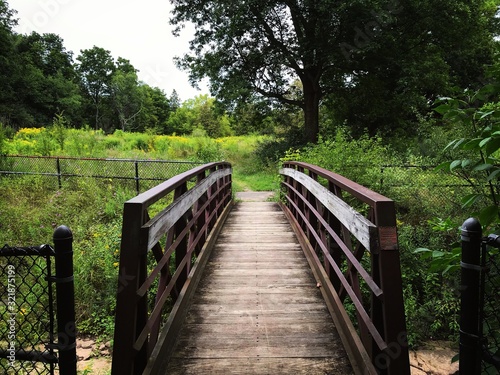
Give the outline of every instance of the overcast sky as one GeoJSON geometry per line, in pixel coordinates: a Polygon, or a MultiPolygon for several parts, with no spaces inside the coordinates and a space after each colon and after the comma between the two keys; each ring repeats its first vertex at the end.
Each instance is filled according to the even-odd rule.
{"type": "Polygon", "coordinates": [[[171,6],[169,0],[7,0],[10,8],[17,11],[18,25],[16,32],[27,35],[33,31],[40,33],[55,33],[63,39],[65,48],[74,53],[74,60],[82,49],[89,49],[95,46],[109,50],[114,58],[122,57],[131,61],[132,65],[139,70],[138,78],[153,87],[159,87],[169,96],[175,88],[182,101],[209,92],[202,84],[202,92],[192,88],[188,82],[187,74],[176,68],[173,62],[173,57],[182,55],[188,51],[188,43],[193,32],[189,30],[180,37],[174,37],[171,32],[172,28],[169,24],[171,6]]]}

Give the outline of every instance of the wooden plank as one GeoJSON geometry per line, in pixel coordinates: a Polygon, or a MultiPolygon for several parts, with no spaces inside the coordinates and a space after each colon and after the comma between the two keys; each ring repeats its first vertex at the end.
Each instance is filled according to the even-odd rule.
{"type": "Polygon", "coordinates": [[[182,318],[185,316],[190,305],[198,284],[203,275],[203,271],[204,267],[209,260],[210,256],[216,242],[216,238],[229,214],[233,205],[231,202],[224,210],[208,237],[196,261],[188,276],[188,279],[184,285],[167,321],[162,329],[156,345],[153,349],[143,375],[156,374],[161,373],[162,360],[170,356],[174,348],[175,340],[182,326],[182,318]]]}
{"type": "Polygon", "coordinates": [[[291,168],[284,168],[280,170],[280,174],[288,176],[299,182],[304,186],[348,229],[360,242],[368,251],[372,250],[372,244],[377,233],[377,227],[354,209],[319,183],[307,175],[291,168]]]}
{"type": "Polygon", "coordinates": [[[269,275],[265,278],[257,278],[252,275],[250,276],[240,277],[236,279],[231,275],[219,276],[221,275],[211,276],[210,280],[204,280],[202,284],[208,286],[224,284],[230,286],[236,287],[241,286],[251,286],[270,287],[280,285],[311,285],[311,283],[316,286],[316,282],[311,280],[307,281],[302,278],[284,278],[279,275],[269,275]]]}
{"type": "Polygon", "coordinates": [[[302,250],[283,213],[275,203],[256,204],[251,201],[236,204],[219,236],[189,310],[186,315],[175,349],[162,374],[327,374],[349,374],[353,373],[326,304],[302,250]]]}
{"type": "Polygon", "coordinates": [[[231,169],[222,169],[213,172],[200,183],[185,193],[177,200],[170,205],[141,227],[142,236],[147,239],[147,250],[151,249],[159,240],[186,212],[207,190],[214,182],[221,178],[231,174],[231,169]]]}
{"type": "MultiPolygon", "coordinates": [[[[302,312],[297,312],[294,314],[277,312],[272,314],[263,315],[262,310],[244,310],[218,311],[211,311],[208,315],[205,310],[200,308],[199,310],[190,312],[186,317],[185,323],[190,324],[214,324],[218,322],[223,321],[229,324],[247,324],[253,321],[257,317],[264,319],[266,323],[271,324],[278,322],[286,324],[309,322],[315,323],[324,321],[325,316],[324,314],[325,310],[323,309],[316,311],[309,311],[306,315],[302,312]]],[[[334,333],[327,333],[328,336],[334,333]]]]}
{"type": "Polygon", "coordinates": [[[316,349],[316,346],[320,345],[326,348],[335,349],[335,337],[331,334],[308,334],[306,333],[296,337],[287,344],[283,342],[289,339],[289,336],[279,336],[265,335],[264,337],[251,335],[241,336],[234,336],[236,335],[222,337],[215,335],[201,335],[193,339],[192,337],[180,337],[178,345],[184,347],[210,347],[213,349],[226,349],[251,348],[256,346],[255,343],[265,339],[265,348],[284,346],[288,348],[303,348],[303,351],[311,349],[316,349]],[[309,344],[311,348],[308,348],[309,344]]]}
{"type": "Polygon", "coordinates": [[[215,304],[203,304],[193,303],[193,307],[201,311],[208,313],[214,312],[227,313],[232,313],[251,314],[260,313],[277,314],[281,313],[285,310],[291,314],[307,314],[314,312],[322,311],[326,312],[328,311],[323,303],[317,302],[319,303],[301,304],[286,303],[272,306],[267,305],[265,306],[260,305],[250,306],[227,305],[215,304]]]}
{"type": "Polygon", "coordinates": [[[198,375],[203,374],[224,375],[231,374],[237,375],[288,374],[298,375],[307,374],[349,374],[349,369],[336,358],[233,358],[211,359],[195,359],[173,359],[170,368],[169,374],[174,375],[184,374],[185,375],[198,375]],[[264,373],[261,369],[265,369],[264,373]]]}
{"type": "Polygon", "coordinates": [[[219,256],[219,249],[221,249],[220,254],[235,257],[244,256],[250,253],[258,255],[263,255],[268,257],[273,256],[283,256],[280,254],[274,254],[279,251],[294,252],[295,254],[290,254],[293,260],[297,253],[301,254],[301,247],[299,243],[283,242],[279,243],[259,242],[256,240],[252,242],[240,242],[236,243],[220,242],[215,248],[215,257],[219,256]],[[238,252],[240,254],[231,253],[233,250],[238,252]]]}
{"type": "Polygon", "coordinates": [[[264,294],[268,293],[279,294],[306,294],[310,295],[316,293],[315,286],[304,284],[292,284],[259,286],[253,285],[246,285],[235,288],[234,285],[223,283],[213,283],[210,284],[199,286],[197,290],[199,293],[210,294],[238,294],[242,293],[247,294],[252,294],[257,293],[264,294]]]}

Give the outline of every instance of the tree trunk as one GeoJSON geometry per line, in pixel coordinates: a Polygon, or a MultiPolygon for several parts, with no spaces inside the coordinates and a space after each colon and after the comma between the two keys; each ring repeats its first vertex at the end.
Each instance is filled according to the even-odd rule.
{"type": "Polygon", "coordinates": [[[316,144],[318,140],[319,126],[319,105],[322,95],[321,87],[317,81],[312,79],[308,79],[307,74],[302,81],[303,86],[304,104],[303,110],[304,112],[304,138],[306,142],[316,144]]]}

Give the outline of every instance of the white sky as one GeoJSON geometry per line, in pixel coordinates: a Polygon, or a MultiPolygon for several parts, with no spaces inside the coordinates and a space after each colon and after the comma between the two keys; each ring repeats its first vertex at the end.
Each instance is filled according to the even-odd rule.
{"type": "Polygon", "coordinates": [[[80,50],[89,49],[95,46],[109,50],[114,58],[122,57],[129,60],[138,71],[139,79],[153,87],[160,87],[168,97],[175,89],[183,101],[208,92],[206,85],[200,85],[201,91],[195,89],[190,86],[186,73],[176,68],[173,61],[174,56],[182,56],[188,49],[193,30],[185,31],[181,37],[174,37],[171,32],[172,28],[169,24],[171,6],[169,0],[7,0],[9,8],[17,11],[18,26],[15,31],[22,34],[28,34],[34,31],[41,33],[55,33],[63,39],[65,48],[73,53],[74,60],[80,54],[80,50]]]}

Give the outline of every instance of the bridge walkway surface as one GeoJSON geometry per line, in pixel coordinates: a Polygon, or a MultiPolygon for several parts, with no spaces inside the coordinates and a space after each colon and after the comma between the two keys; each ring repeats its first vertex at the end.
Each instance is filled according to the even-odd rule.
{"type": "Polygon", "coordinates": [[[172,355],[164,374],[353,374],[351,366],[317,282],[296,237],[279,205],[274,202],[258,202],[267,195],[242,194],[233,208],[218,238],[183,324],[172,355]]]}

